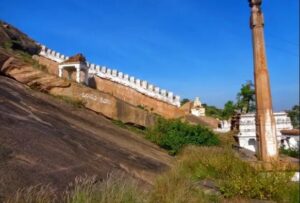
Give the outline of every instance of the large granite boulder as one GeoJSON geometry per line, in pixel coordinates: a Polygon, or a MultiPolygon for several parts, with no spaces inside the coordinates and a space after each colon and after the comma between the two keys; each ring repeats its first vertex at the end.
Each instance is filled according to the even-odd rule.
{"type": "Polygon", "coordinates": [[[33,40],[25,34],[16,28],[9,24],[5,22],[0,20],[0,46],[6,48],[11,48],[15,50],[21,50],[26,52],[32,55],[37,54],[38,54],[40,50],[40,46],[33,40]]]}

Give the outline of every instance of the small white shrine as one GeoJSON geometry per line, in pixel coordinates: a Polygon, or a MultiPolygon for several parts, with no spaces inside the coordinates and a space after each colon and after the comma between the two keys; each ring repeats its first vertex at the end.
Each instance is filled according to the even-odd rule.
{"type": "Polygon", "coordinates": [[[75,71],[76,71],[76,82],[78,83],[82,83],[82,82],[88,85],[88,69],[85,58],[82,54],[78,54],[74,56],[69,58],[70,59],[66,60],[59,64],[58,68],[59,70],[59,77],[63,77],[63,73],[65,69],[66,70],[68,74],[68,79],[71,80],[72,73],[75,71]],[[81,73],[84,72],[84,81],[82,81],[81,73]]]}
{"type": "Polygon", "coordinates": [[[197,116],[197,117],[204,116],[205,116],[205,109],[202,105],[201,101],[200,101],[199,97],[196,97],[192,105],[191,110],[191,114],[197,116]]]}

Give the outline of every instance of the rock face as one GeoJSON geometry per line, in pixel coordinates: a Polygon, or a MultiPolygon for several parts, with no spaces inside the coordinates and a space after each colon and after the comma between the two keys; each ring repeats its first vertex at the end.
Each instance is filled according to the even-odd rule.
{"type": "Polygon", "coordinates": [[[7,46],[12,48],[16,50],[21,50],[26,52],[32,55],[34,54],[38,54],[40,50],[40,46],[37,45],[34,40],[30,39],[27,35],[23,33],[14,27],[0,20],[0,46],[7,46]]]}
{"type": "MultiPolygon", "coordinates": [[[[62,189],[77,176],[86,174],[91,175],[96,175],[100,178],[106,178],[107,173],[114,171],[121,171],[138,180],[142,183],[147,183],[151,184],[157,174],[168,168],[172,161],[171,157],[158,147],[139,136],[118,127],[102,116],[83,108],[76,108],[48,95],[30,89],[24,85],[8,77],[0,76],[0,197],[6,196],[20,187],[39,184],[50,184],[57,188],[62,189]]],[[[30,76],[21,78],[24,82],[30,76]]],[[[116,105],[120,105],[117,101],[116,105]]]]}
{"type": "Polygon", "coordinates": [[[34,67],[30,64],[27,64],[16,58],[12,55],[7,54],[5,51],[0,49],[0,72],[14,79],[33,88],[39,89],[40,91],[49,93],[53,95],[66,96],[83,103],[85,107],[94,111],[102,114],[107,117],[115,120],[119,120],[125,123],[128,123],[146,127],[154,124],[156,116],[143,109],[131,105],[113,96],[85,86],[80,84],[62,79],[54,75],[48,74],[34,67]]]}

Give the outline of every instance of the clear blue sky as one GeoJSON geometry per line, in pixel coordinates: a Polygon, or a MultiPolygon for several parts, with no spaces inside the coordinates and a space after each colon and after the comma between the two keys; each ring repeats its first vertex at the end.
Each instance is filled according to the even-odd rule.
{"type": "MultiPolygon", "coordinates": [[[[0,18],[16,26],[33,38],[43,44],[66,55],[82,52],[90,62],[114,68],[172,91],[182,97],[193,98],[197,95],[205,103],[222,107],[227,100],[234,100],[241,84],[248,80],[253,80],[253,71],[251,33],[249,27],[249,9],[247,0],[115,0],[54,0],[50,1],[18,0],[0,0],[0,18]]],[[[281,110],[286,109],[299,102],[299,0],[264,0],[263,5],[268,62],[271,80],[274,110],[281,110]]]]}

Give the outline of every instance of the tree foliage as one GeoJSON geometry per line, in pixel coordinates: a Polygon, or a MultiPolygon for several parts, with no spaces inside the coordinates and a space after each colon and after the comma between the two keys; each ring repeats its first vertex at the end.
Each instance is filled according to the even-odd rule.
{"type": "Polygon", "coordinates": [[[255,110],[255,93],[254,86],[252,82],[253,81],[247,81],[245,85],[244,83],[241,88],[239,93],[237,95],[237,108],[241,111],[239,112],[246,113],[251,112],[255,110]]]}
{"type": "Polygon", "coordinates": [[[237,94],[237,102],[235,103],[236,102],[230,100],[226,102],[223,109],[217,108],[217,107],[204,104],[204,106],[206,110],[206,115],[209,116],[220,119],[225,120],[223,119],[227,120],[229,119],[238,111],[242,113],[246,113],[255,111],[255,93],[254,86],[252,82],[253,81],[248,81],[244,84],[242,84],[242,86],[240,90],[237,94]]]}
{"type": "Polygon", "coordinates": [[[181,101],[181,106],[188,102],[190,102],[190,99],[186,98],[183,98],[181,101]]]}
{"type": "Polygon", "coordinates": [[[294,128],[299,128],[300,126],[300,107],[299,105],[295,105],[289,112],[288,110],[288,115],[291,119],[292,124],[294,128]]]}
{"type": "Polygon", "coordinates": [[[233,101],[229,100],[231,101],[226,102],[224,106],[223,112],[222,113],[222,117],[227,120],[232,117],[235,113],[236,109],[236,106],[233,101]]]}

